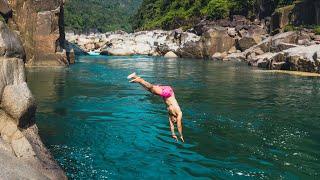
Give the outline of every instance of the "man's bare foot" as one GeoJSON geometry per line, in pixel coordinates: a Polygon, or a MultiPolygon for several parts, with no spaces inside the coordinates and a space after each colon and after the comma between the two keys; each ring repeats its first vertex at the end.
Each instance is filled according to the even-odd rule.
{"type": "Polygon", "coordinates": [[[137,77],[135,78],[128,82],[133,83],[138,83],[141,78],[139,77],[137,77]]]}
{"type": "Polygon", "coordinates": [[[137,76],[135,72],[127,76],[127,79],[130,79],[138,77],[137,76]]]}
{"type": "Polygon", "coordinates": [[[131,74],[127,77],[127,79],[131,79],[132,80],[128,82],[132,83],[137,83],[140,78],[141,77],[137,76],[137,75],[135,72],[131,74]]]}

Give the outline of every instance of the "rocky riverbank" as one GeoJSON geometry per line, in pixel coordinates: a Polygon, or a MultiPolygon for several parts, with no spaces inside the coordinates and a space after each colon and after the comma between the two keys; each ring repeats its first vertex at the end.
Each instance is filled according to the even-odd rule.
{"type": "Polygon", "coordinates": [[[4,22],[0,22],[0,135],[0,156],[1,162],[5,162],[6,165],[0,166],[1,171],[0,176],[6,179],[66,179],[65,174],[53,159],[49,152],[42,143],[38,134],[38,130],[35,122],[36,102],[26,83],[24,64],[25,51],[17,34],[9,29],[4,22]]]}
{"type": "Polygon", "coordinates": [[[85,53],[97,52],[103,55],[125,56],[134,55],[143,55],[173,57],[206,59],[226,61],[242,61],[247,63],[252,66],[275,70],[290,70],[320,73],[319,57],[320,49],[320,36],[311,30],[307,29],[301,29],[297,31],[282,32],[273,36],[269,33],[270,21],[266,20],[259,20],[251,21],[241,16],[234,16],[232,21],[228,20],[210,21],[204,21],[198,24],[193,28],[187,31],[183,31],[180,29],[169,31],[158,30],[129,33],[120,31],[101,34],[77,35],[70,33],[66,33],[66,39],[70,42],[78,46],[81,51],[85,53]]]}
{"type": "Polygon", "coordinates": [[[35,2],[30,0],[19,2],[15,0],[0,0],[0,158],[1,162],[0,169],[0,175],[1,179],[67,179],[66,175],[53,158],[42,142],[38,134],[38,129],[35,120],[36,106],[36,101],[26,83],[25,66],[53,66],[64,67],[72,63],[71,52],[66,49],[64,45],[65,41],[64,37],[63,20],[63,2],[59,0],[45,1],[39,1],[35,2]]]}

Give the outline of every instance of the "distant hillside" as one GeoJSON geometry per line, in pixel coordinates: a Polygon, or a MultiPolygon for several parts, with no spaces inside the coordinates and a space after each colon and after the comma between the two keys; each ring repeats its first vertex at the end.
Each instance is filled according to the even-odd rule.
{"type": "Polygon", "coordinates": [[[180,27],[184,27],[187,28],[193,25],[197,22],[206,17],[208,19],[219,19],[228,17],[235,14],[239,15],[243,15],[249,17],[265,16],[270,15],[275,8],[284,5],[291,4],[294,0],[144,0],[140,8],[136,14],[132,17],[133,25],[134,29],[152,29],[157,28],[168,29],[172,29],[180,27]]]}
{"type": "Polygon", "coordinates": [[[86,32],[96,30],[102,32],[118,30],[132,31],[131,23],[129,22],[129,18],[135,13],[141,4],[142,0],[67,0],[65,7],[65,22],[67,30],[74,30],[82,32],[86,32]]]}

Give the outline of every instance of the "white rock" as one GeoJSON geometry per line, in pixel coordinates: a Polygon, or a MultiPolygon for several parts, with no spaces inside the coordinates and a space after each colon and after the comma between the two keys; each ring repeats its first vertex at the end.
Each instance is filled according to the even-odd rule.
{"type": "Polygon", "coordinates": [[[168,52],[163,56],[166,58],[177,58],[178,57],[174,52],[170,51],[168,52]]]}

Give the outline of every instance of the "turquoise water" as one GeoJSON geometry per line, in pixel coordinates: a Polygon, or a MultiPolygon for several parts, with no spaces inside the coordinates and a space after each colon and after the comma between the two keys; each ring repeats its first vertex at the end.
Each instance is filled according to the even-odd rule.
{"type": "Polygon", "coordinates": [[[167,60],[160,58],[134,57],[83,57],[78,58],[78,63],[67,69],[28,69],[27,77],[29,85],[38,102],[37,121],[41,137],[56,159],[66,172],[70,179],[194,179],[315,179],[319,178],[320,166],[320,79],[261,72],[239,63],[220,63],[209,61],[181,59],[177,60],[167,60]],[[160,98],[149,94],[137,85],[128,83],[125,77],[134,70],[143,75],[146,80],[160,84],[168,84],[173,86],[179,102],[184,113],[184,126],[185,144],[174,142],[170,137],[167,114],[165,106],[160,98]]]}

